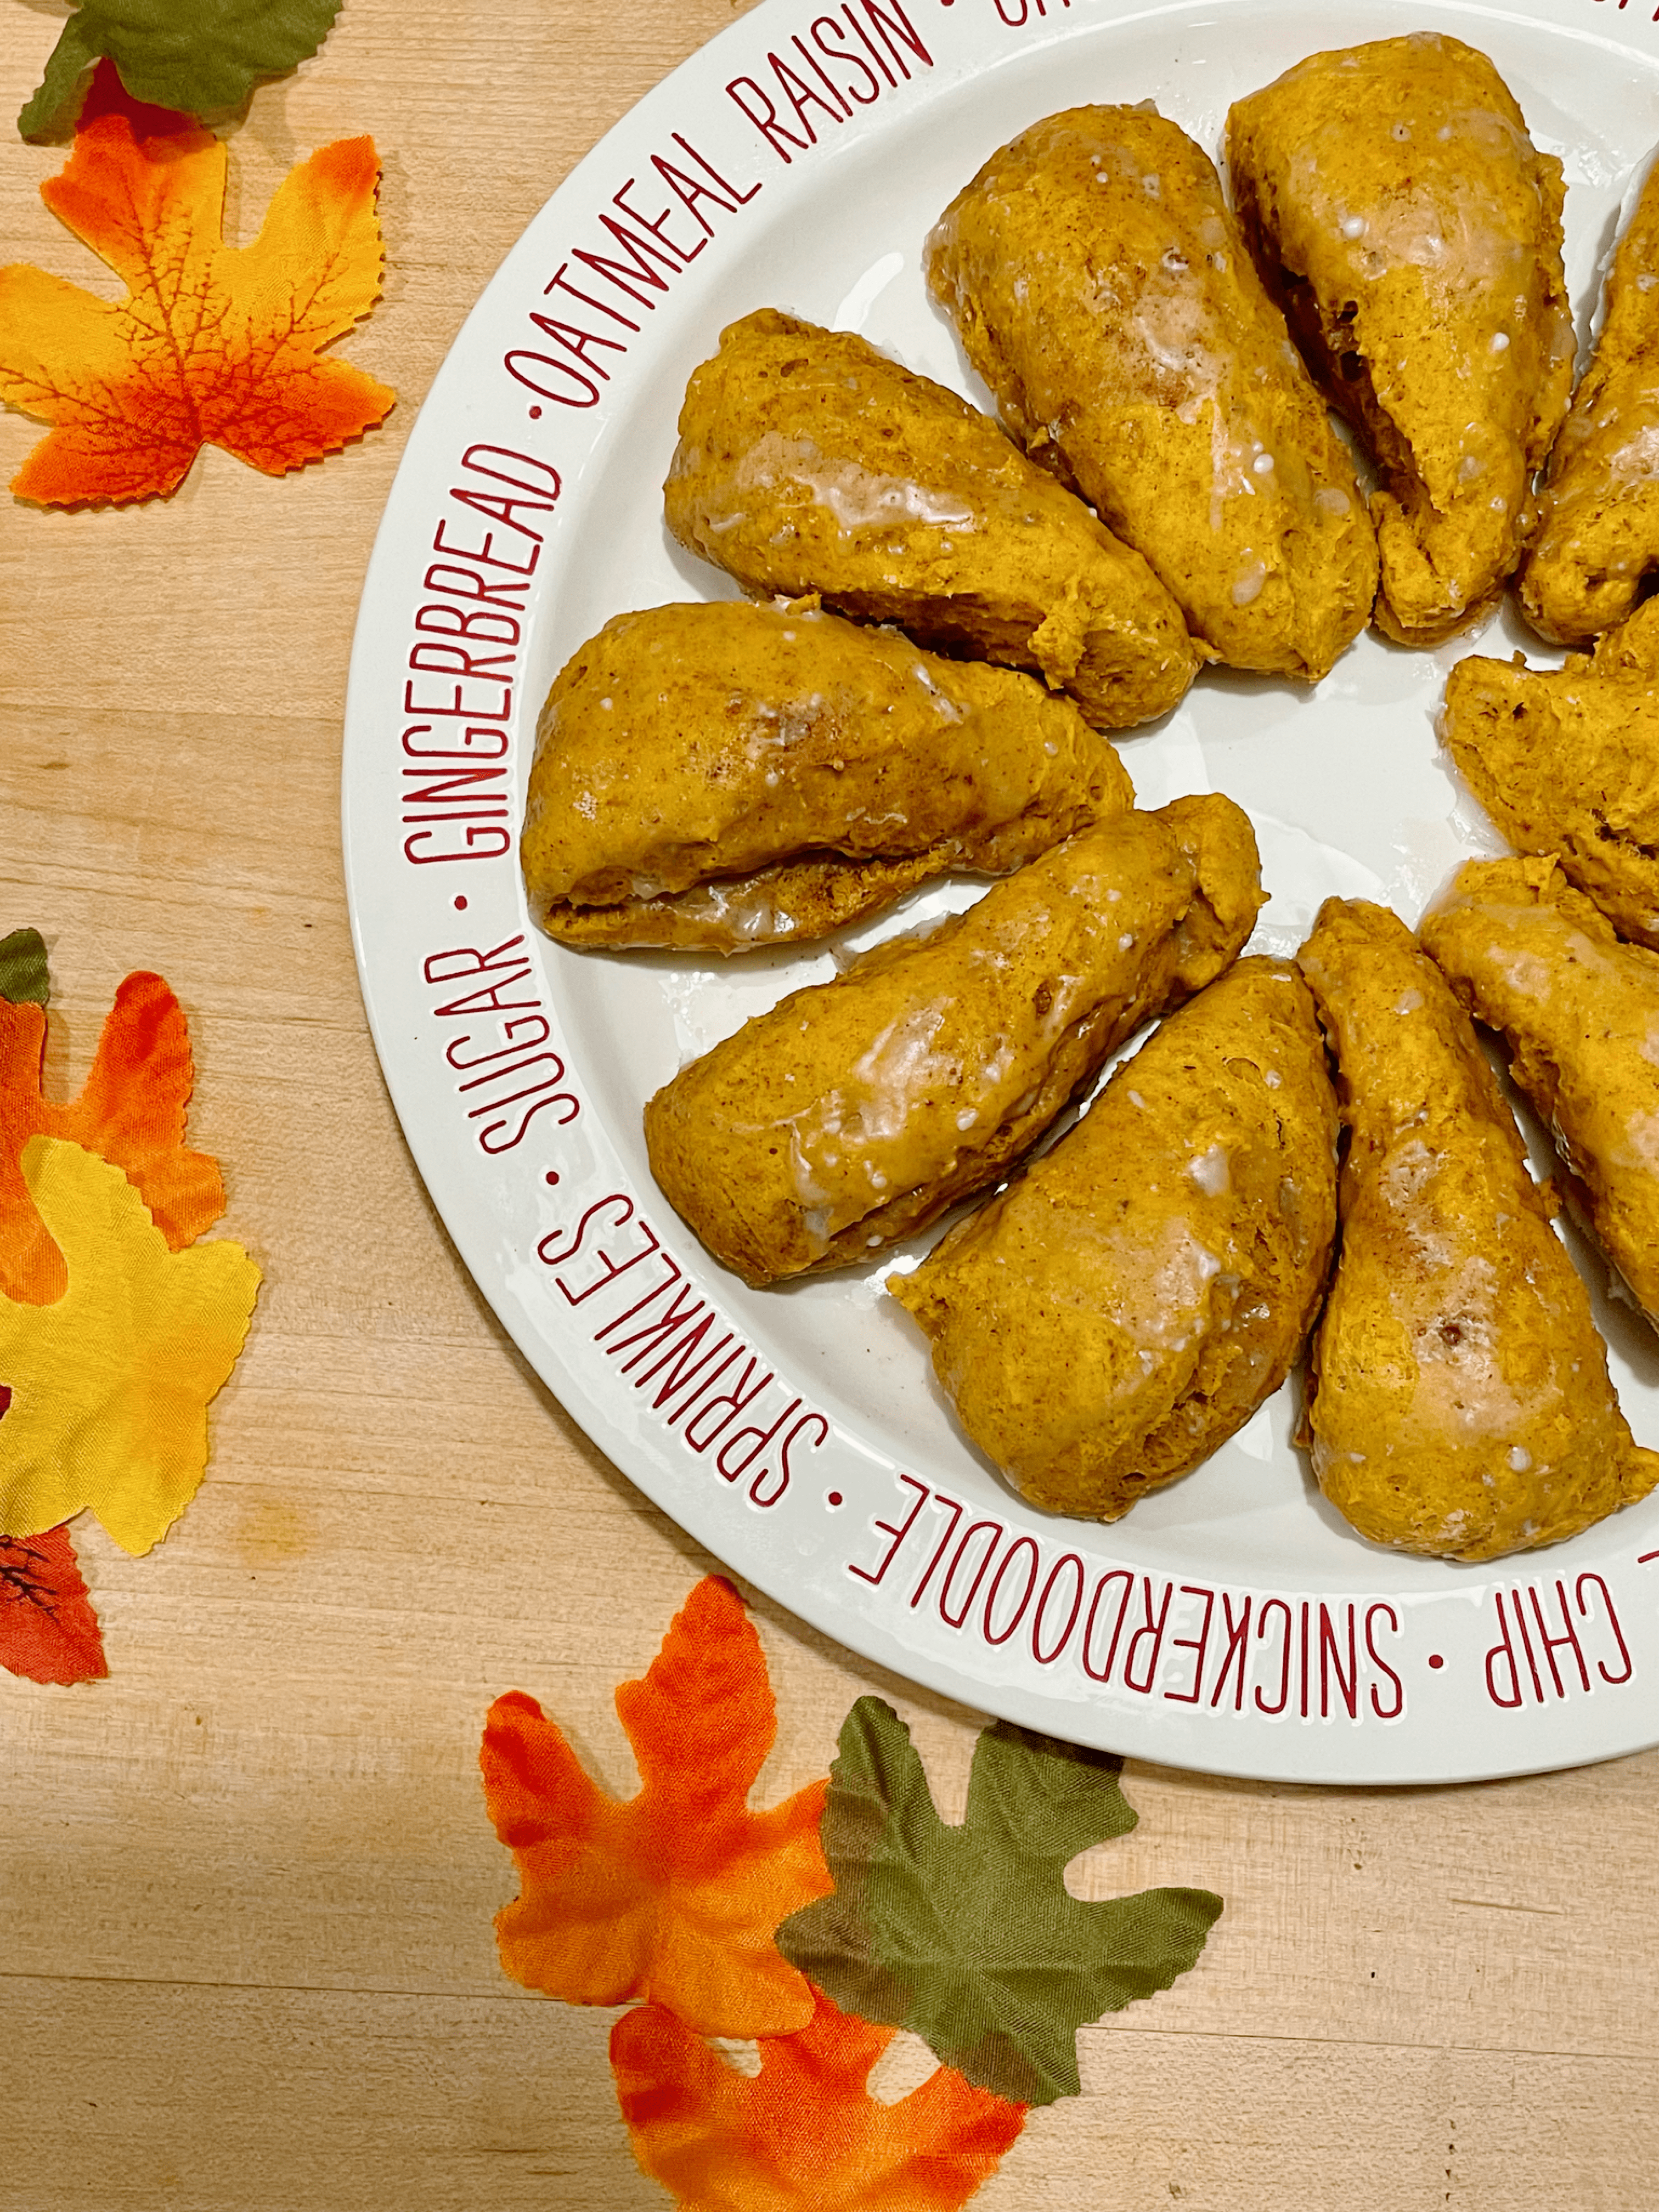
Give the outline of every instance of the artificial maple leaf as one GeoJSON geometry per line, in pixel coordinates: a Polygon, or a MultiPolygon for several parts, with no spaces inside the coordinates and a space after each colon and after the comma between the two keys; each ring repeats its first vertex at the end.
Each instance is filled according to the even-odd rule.
{"type": "Polygon", "coordinates": [[[0,939],[0,999],[13,1003],[32,1003],[45,1008],[50,999],[50,979],[45,943],[39,932],[30,927],[16,929],[0,939]]]}
{"type": "Polygon", "coordinates": [[[146,1553],[189,1503],[206,1471],[208,1403],[228,1378],[245,1340],[261,1273],[240,1245],[227,1239],[173,1253],[122,1171],[70,1142],[36,1136],[22,1150],[23,1173],[34,1201],[68,1262],[69,1286],[58,1304],[38,1307],[0,1298],[0,1373],[12,1395],[0,1428],[0,1531],[24,1537],[51,1528],[89,1506],[114,1540],[131,1553],[146,1553]]]}
{"type": "Polygon", "coordinates": [[[65,24],[46,66],[43,82],[17,119],[24,138],[40,137],[67,118],[85,75],[101,56],[111,58],[126,90],[135,99],[194,115],[240,106],[258,81],[285,73],[316,51],[337,14],[341,0],[84,0],[65,24]]]}
{"type": "Polygon", "coordinates": [[[0,1535],[0,1668],[42,1683],[65,1685],[107,1676],[100,1630],[76,1560],[67,1528],[61,1525],[26,1539],[0,1535]]]}
{"type": "Polygon", "coordinates": [[[495,1700],[487,1721],[481,1756],[489,1810],[499,1837],[515,1854],[522,1893],[495,1918],[501,1963],[514,1979],[573,2003],[616,2004],[637,1996],[656,2000],[701,2033],[738,2037],[788,2033],[811,2019],[812,1994],[805,1979],[778,1955],[772,1937],[779,1920],[830,1887],[817,1835],[827,1783],[815,1782],[770,1811],[751,1813],[745,1802],[776,1735],[775,1706],[758,1639],[735,1590],[721,1577],[701,1581],[675,1618],[646,1676],[619,1686],[615,1704],[640,1765],[641,1790],[626,1802],[611,1798],[589,1778],[562,1732],[531,1697],[514,1692],[495,1700]]]}
{"type": "Polygon", "coordinates": [[[26,1187],[19,1157],[27,1139],[39,1134],[66,1139],[124,1170],[173,1249],[189,1244],[223,1215],[227,1200],[220,1170],[210,1155],[184,1148],[185,1116],[195,1079],[187,1024],[176,997],[160,975],[141,971],[123,980],[101,1032],[92,1066],[80,1094],[65,1104],[47,1100],[41,1091],[47,1029],[44,1005],[0,1000],[0,1292],[15,1301],[45,1304],[61,1297],[67,1279],[64,1265],[26,1187]]]}
{"type": "Polygon", "coordinates": [[[65,169],[40,188],[46,204],[127,283],[128,297],[112,305],[27,264],[0,269],[0,398],[56,428],[28,455],[11,489],[40,505],[142,499],[176,489],[204,442],[216,445],[266,473],[276,476],[336,449],[382,420],[396,395],[361,371],[318,352],[366,314],[379,295],[383,255],[374,199],[380,165],[369,137],[335,142],[289,172],[252,246],[234,250],[222,242],[227,149],[211,133],[178,114],[128,101],[109,63],[101,63],[65,169]]]}
{"type": "Polygon", "coordinates": [[[647,2004],[625,2014],[611,2033],[611,2056],[621,2107],[641,2168],[674,2194],[684,2212],[956,2212],[995,2169],[1024,2127],[1026,2107],[974,2087],[945,2065],[907,2096],[889,2106],[867,2094],[866,2078],[895,2031],[846,2015],[818,1992],[813,2018],[800,2033],[762,2041],[759,2075],[749,2078],[722,2063],[697,2036],[661,2008],[647,2004]]]}
{"type": "Polygon", "coordinates": [[[1074,2039],[1078,2027],[1165,1987],[1194,1963],[1223,1901],[1207,1891],[1164,1887],[1107,1902],[1080,1902],[1064,1888],[1062,1869],[1079,1852],[1137,1824],[1117,1783],[1121,1761],[1000,1724],[981,1732],[975,1749],[964,1823],[955,1828],[940,1820],[906,1726],[880,1698],[860,1698],[842,1726],[822,1833],[836,1892],[794,1916],[777,1930],[781,1951],[850,2011],[910,2029],[970,2080],[1019,2102],[1039,2104],[1080,2092],[1074,2039]]]}

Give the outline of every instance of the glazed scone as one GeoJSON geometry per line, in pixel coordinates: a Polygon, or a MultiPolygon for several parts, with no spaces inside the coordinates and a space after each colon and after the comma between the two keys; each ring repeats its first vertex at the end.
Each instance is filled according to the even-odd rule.
{"type": "Polygon", "coordinates": [[[1645,581],[1659,567],[1659,166],[1655,166],[1616,249],[1605,288],[1605,318],[1591,362],[1573,397],[1571,411],[1556,442],[1538,499],[1540,525],[1517,577],[1517,592],[1529,621],[1545,637],[1564,644],[1587,644],[1632,614],[1645,581]]]}
{"type": "Polygon", "coordinates": [[[1622,942],[1595,904],[1571,886],[1553,857],[1465,863],[1447,900],[1422,923],[1421,939],[1468,1009],[1509,1041],[1513,1079],[1549,1127],[1565,1161],[1569,1201],[1599,1239],[1645,1313],[1659,1322],[1659,953],[1622,942]]]}
{"type": "Polygon", "coordinates": [[[1369,618],[1376,583],[1376,547],[1349,459],[1242,245],[1212,162],[1185,133],[1148,106],[1081,107],[1044,119],[999,150],[948,208],[927,241],[927,279],[1017,439],[1078,486],[1112,531],[1142,553],[1181,605],[1193,635],[1230,665],[1310,680],[1322,677],[1369,618]]]}
{"type": "Polygon", "coordinates": [[[866,630],[823,612],[720,603],[674,605],[617,617],[575,653],[552,685],[540,721],[520,852],[532,910],[547,933],[569,945],[734,951],[819,935],[886,907],[917,884],[949,871],[1002,875],[1068,836],[1133,805],[1131,783],[1116,755],[1071,702],[1014,671],[934,658],[893,632],[866,630]]]}
{"type": "Polygon", "coordinates": [[[1341,1254],[1313,1349],[1307,1413],[1315,1474],[1326,1497],[1368,1539],[1409,1552],[1474,1561],[1493,1559],[1569,1537],[1647,1492],[1659,1477],[1659,1456],[1635,1446],[1617,1402],[1584,1285],[1551,1226],[1548,1200],[1529,1175],[1520,1137],[1470,1023],[1441,973],[1399,918],[1381,906],[1330,900],[1299,957],[1337,1061],[1343,1117],[1351,1135],[1340,1181],[1341,1254]]]}
{"type": "Polygon", "coordinates": [[[1017,449],[993,421],[949,390],[901,367],[860,338],[766,308],[727,328],[717,355],[692,374],[679,421],[679,441],[665,488],[665,518],[672,535],[761,597],[819,595],[825,605],[857,619],[896,623],[924,645],[1030,670],[1073,696],[1095,727],[1121,730],[1168,712],[1185,693],[1201,663],[1175,601],[1139,554],[1113,537],[1085,506],[1017,449]]]}
{"type": "Polygon", "coordinates": [[[1078,1127],[1006,1190],[950,1232],[914,1274],[890,1276],[886,1285],[931,1339],[934,1369],[968,1433],[1031,1501],[1061,1513],[1109,1521],[1197,1465],[1244,1423],[1290,1370],[1313,1322],[1326,1279],[1335,1225],[1335,1106],[1312,1001],[1291,963],[1244,958],[1170,1018],[1115,1075],[1078,1127]]]}
{"type": "Polygon", "coordinates": [[[644,1127],[653,1171],[665,1195],[711,1252],[753,1285],[858,1261],[933,1222],[958,1199],[994,1181],[1097,1073],[1107,1055],[1147,1019],[1207,984],[1243,948],[1261,902],[1258,853],[1248,817],[1227,798],[1183,798],[1154,814],[1129,812],[1044,854],[927,936],[890,940],[830,982],[796,992],[684,1069],[647,1104],[644,1127]]]}
{"type": "Polygon", "coordinates": [[[1570,879],[1595,900],[1624,936],[1659,950],[1659,601],[1647,603],[1599,644],[1591,658],[1573,654],[1559,672],[1540,672],[1483,656],[1466,656],[1450,671],[1439,726],[1442,738],[1462,775],[1508,842],[1525,854],[1556,854],[1570,879]]]}
{"type": "Polygon", "coordinates": [[[1562,165],[1534,149],[1521,111],[1490,61],[1476,50],[1437,33],[1419,33],[1309,58],[1230,111],[1226,150],[1241,226],[1316,376],[1371,452],[1382,482],[1371,501],[1382,564],[1376,620],[1387,635],[1410,645],[1436,644],[1481,615],[1499,596],[1534,520],[1530,487],[1566,414],[1575,344],[1562,265],[1562,165]]]}

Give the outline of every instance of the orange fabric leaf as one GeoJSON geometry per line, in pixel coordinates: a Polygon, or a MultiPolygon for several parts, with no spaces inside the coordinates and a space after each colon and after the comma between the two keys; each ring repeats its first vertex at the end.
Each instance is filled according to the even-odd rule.
{"type": "Polygon", "coordinates": [[[204,442],[218,446],[267,474],[278,475],[335,450],[382,420],[396,395],[360,370],[318,352],[367,313],[380,293],[383,252],[374,202],[380,166],[371,138],[336,142],[292,169],[276,192],[257,240],[244,250],[225,246],[222,229],[227,160],[225,145],[192,120],[131,100],[107,60],[100,64],[64,170],[40,188],[46,204],[127,283],[128,296],[113,305],[27,264],[0,269],[0,398],[56,428],[29,454],[11,489],[40,505],[142,499],[176,489],[204,442]]]}
{"type": "Polygon", "coordinates": [[[184,1148],[185,1108],[193,1086],[194,1070],[185,1018],[174,994],[160,975],[139,971],[123,981],[102,1030],[92,1067],[79,1095],[64,1105],[45,1098],[42,1087],[47,1022],[43,1006],[0,1000],[0,1292],[18,1304],[48,1304],[62,1297],[69,1282],[64,1261],[46,1230],[24,1180],[20,1155],[28,1139],[41,1134],[70,1140],[124,1170],[173,1251],[188,1245],[222,1216],[228,1202],[218,1165],[208,1154],[184,1148]]]}
{"type": "Polygon", "coordinates": [[[814,2018],[802,2033],[761,2042],[761,2072],[751,2079],[727,2066],[673,2017],[653,2005],[635,2008],[617,2022],[610,2051],[621,2107],[641,2169],[675,2195],[684,2212],[956,2212],[994,2172],[1024,2127],[1027,2108],[972,2085],[944,2065],[912,2093],[890,2106],[868,2096],[865,2082],[896,2031],[845,2014],[819,1993],[814,2018]]]}
{"type": "Polygon", "coordinates": [[[526,1694],[510,1692],[491,1706],[480,1754],[490,1817],[520,1869],[521,1895],[495,1919],[502,1966],[513,1979],[574,2003],[615,2004],[637,1996],[656,2000],[701,2033],[735,2037],[788,2033],[812,2017],[811,1986],[776,1950],[772,1936],[782,1918],[831,1887],[817,1833],[828,1781],[816,1782],[773,1809],[754,1814],[745,1802],[776,1736],[775,1707],[758,1638],[735,1590],[723,1578],[706,1577],[690,1595],[645,1677],[618,1687],[615,1704],[638,1761],[642,1787],[634,1798],[619,1802],[591,1781],[561,1730],[526,1694]]]}

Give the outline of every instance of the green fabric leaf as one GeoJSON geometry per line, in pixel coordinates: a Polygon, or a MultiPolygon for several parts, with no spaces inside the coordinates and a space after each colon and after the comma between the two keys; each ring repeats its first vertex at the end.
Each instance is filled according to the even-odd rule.
{"type": "Polygon", "coordinates": [[[136,100],[194,116],[240,106],[258,81],[284,74],[318,50],[337,14],[342,0],[88,0],[65,26],[40,87],[18,120],[24,137],[40,137],[67,122],[85,70],[100,55],[112,58],[127,93],[136,100]]]}
{"type": "Polygon", "coordinates": [[[1122,1760],[998,1724],[982,1732],[975,1747],[964,1822],[956,1828],[940,1820],[907,1728],[883,1700],[860,1698],[843,1724],[820,1835],[836,1890],[785,1920],[775,1935],[779,1950],[847,2011],[910,2030],[969,2080],[1014,2102],[1042,2105],[1080,2091],[1074,2041],[1078,2027],[1167,1986],[1194,1964],[1223,1901],[1210,1892],[1168,1887],[1107,1902],[1079,1902],[1064,1888],[1062,1869],[1079,1853],[1137,1825],[1117,1781],[1122,1760]]]}
{"type": "Polygon", "coordinates": [[[14,1004],[33,1003],[46,1008],[49,1001],[50,989],[46,948],[40,932],[31,927],[22,927],[0,939],[0,998],[14,1004]]]}
{"type": "Polygon", "coordinates": [[[83,95],[87,74],[100,58],[101,49],[87,42],[85,18],[80,14],[70,16],[47,62],[41,84],[18,116],[18,130],[24,139],[40,138],[73,124],[83,95]]]}

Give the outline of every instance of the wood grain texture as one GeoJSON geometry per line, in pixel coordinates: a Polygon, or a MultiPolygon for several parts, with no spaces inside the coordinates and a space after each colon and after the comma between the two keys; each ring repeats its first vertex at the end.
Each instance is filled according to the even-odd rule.
{"type": "MultiPolygon", "coordinates": [[[[214,1410],[210,1480],[168,1542],[135,1562],[84,1526],[76,1534],[107,1638],[111,1680],[64,1692],[0,1675],[1,2052],[32,2154],[0,2163],[0,2212],[626,2211],[665,2202],[629,2158],[605,2062],[610,2016],[535,2001],[499,1975],[489,1921],[514,1884],[483,1815],[475,1753],[489,1698],[515,1686],[540,1697],[612,1788],[629,1787],[630,1759],[611,1704],[708,1560],[588,1445],[507,1343],[459,1267],[402,1146],[369,1044],[351,957],[337,845],[338,736],[356,598],[386,491],[421,396],[483,283],[539,204],[609,122],[733,14],[726,0],[641,0],[627,11],[543,0],[350,0],[319,57],[256,98],[232,137],[231,235],[245,240],[290,162],[330,137],[372,131],[386,160],[386,298],[344,352],[400,391],[389,425],[343,457],[273,483],[210,451],[172,502],[75,517],[0,507],[0,928],[35,922],[52,950],[52,1079],[76,1082],[120,975],[159,968],[188,1007],[199,1064],[193,1133],[226,1166],[229,1219],[268,1276],[246,1358],[214,1410]]],[[[988,2212],[1411,2212],[1650,2207],[1658,2156],[1659,1756],[1459,1791],[1347,1792],[1243,1785],[1132,1765],[1125,1780],[1143,1825],[1073,1870],[1082,1895],[1171,1881],[1218,1887],[1229,1904],[1199,1968],[1169,1995],[1083,2037],[1084,2098],[1040,2113],[981,2200],[988,2212]]],[[[781,1738],[757,1796],[768,1803],[823,1771],[851,1698],[874,1687],[911,1720],[946,1814],[960,1814],[976,1717],[862,1666],[763,1600],[757,1613],[781,1700],[781,1738]]],[[[110,295],[115,285],[38,202],[63,152],[0,137],[0,259],[27,258],[110,295]]],[[[15,112],[58,32],[60,9],[8,1],[0,108],[15,112]]],[[[40,432],[0,416],[0,467],[9,477],[40,432]]]]}

